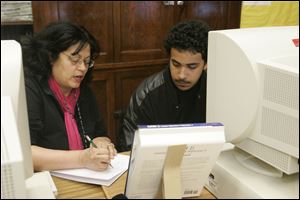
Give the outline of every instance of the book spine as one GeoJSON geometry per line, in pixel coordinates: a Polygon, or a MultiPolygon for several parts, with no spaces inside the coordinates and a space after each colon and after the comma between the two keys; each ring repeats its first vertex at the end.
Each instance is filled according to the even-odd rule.
{"type": "Polygon", "coordinates": [[[171,128],[188,127],[197,127],[201,126],[206,127],[216,127],[223,126],[223,124],[218,122],[213,122],[209,123],[197,123],[181,124],[169,124],[153,125],[138,125],[138,128],[141,129],[158,128],[171,128]]]}

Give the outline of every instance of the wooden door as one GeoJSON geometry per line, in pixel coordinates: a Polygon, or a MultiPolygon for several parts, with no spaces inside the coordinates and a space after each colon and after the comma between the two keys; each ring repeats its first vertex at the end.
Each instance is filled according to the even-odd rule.
{"type": "Polygon", "coordinates": [[[115,52],[115,62],[132,62],[168,58],[163,48],[163,40],[167,34],[170,28],[173,24],[174,8],[165,6],[161,1],[120,1],[114,3],[115,39],[114,37],[115,44],[114,48],[115,52]]]}

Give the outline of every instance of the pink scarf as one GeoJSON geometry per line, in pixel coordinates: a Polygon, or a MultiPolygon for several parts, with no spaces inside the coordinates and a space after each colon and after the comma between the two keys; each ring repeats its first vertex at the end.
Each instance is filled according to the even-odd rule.
{"type": "Polygon", "coordinates": [[[61,89],[59,85],[51,75],[48,81],[50,88],[54,94],[60,105],[64,113],[65,124],[68,138],[69,145],[69,149],[72,150],[79,150],[83,149],[82,141],[80,136],[75,118],[75,112],[74,112],[76,104],[77,101],[80,93],[80,89],[79,88],[75,89],[72,89],[68,97],[64,96],[61,89]]]}

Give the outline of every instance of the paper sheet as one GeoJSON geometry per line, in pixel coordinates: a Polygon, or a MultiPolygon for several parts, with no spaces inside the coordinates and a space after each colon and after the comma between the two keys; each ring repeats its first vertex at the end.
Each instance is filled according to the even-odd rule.
{"type": "Polygon", "coordinates": [[[59,170],[53,171],[50,173],[54,176],[55,176],[76,181],[101,185],[108,186],[110,185],[128,169],[129,160],[129,156],[128,155],[124,155],[118,154],[111,162],[113,168],[109,166],[105,171],[96,171],[84,168],[78,169],[59,170]]]}

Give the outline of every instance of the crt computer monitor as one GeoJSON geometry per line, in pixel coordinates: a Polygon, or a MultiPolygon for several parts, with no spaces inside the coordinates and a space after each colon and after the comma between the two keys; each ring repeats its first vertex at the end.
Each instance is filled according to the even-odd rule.
{"type": "Polygon", "coordinates": [[[220,122],[224,124],[226,141],[235,144],[236,147],[271,165],[280,171],[286,174],[293,174],[299,172],[299,167],[298,163],[299,155],[299,45],[299,26],[288,26],[286,27],[275,27],[253,28],[237,29],[213,31],[209,33],[207,84],[207,122],[220,122]]]}
{"type": "Polygon", "coordinates": [[[22,53],[20,44],[12,40],[1,40],[1,198],[22,198],[26,197],[26,185],[25,180],[33,176],[33,169],[28,119],[23,70],[22,59],[22,53]]]}

